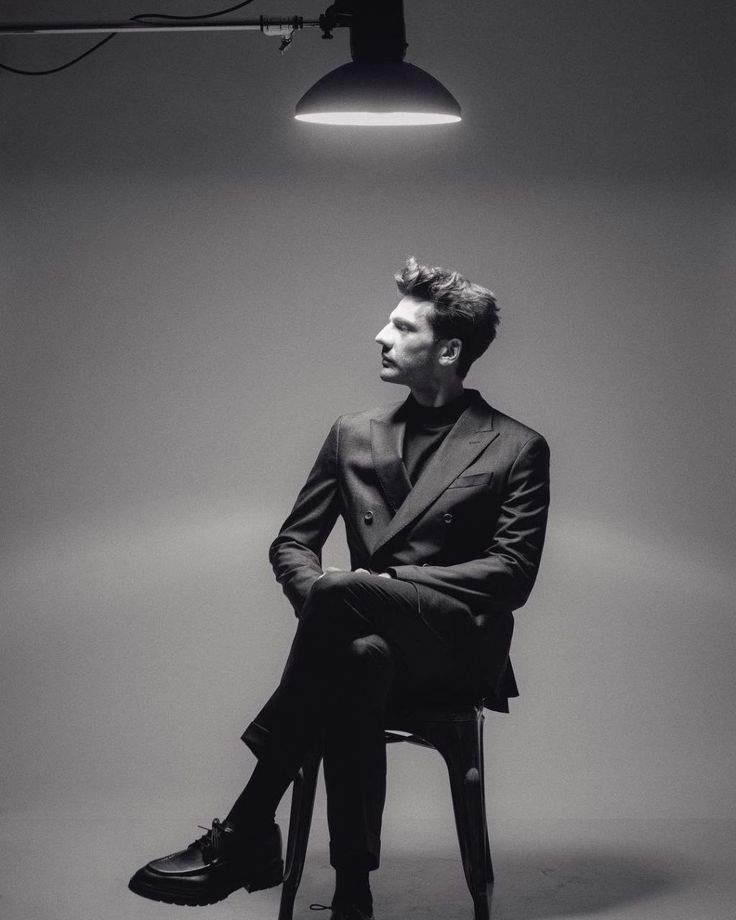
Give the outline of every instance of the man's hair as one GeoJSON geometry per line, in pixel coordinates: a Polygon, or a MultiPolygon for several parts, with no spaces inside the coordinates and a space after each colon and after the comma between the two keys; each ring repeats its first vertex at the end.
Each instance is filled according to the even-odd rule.
{"type": "Polygon", "coordinates": [[[469,281],[457,272],[438,267],[428,267],[417,263],[414,257],[410,255],[401,271],[394,276],[401,295],[431,302],[434,308],[426,315],[436,339],[460,339],[462,346],[457,367],[458,374],[462,379],[466,376],[471,365],[484,352],[495,338],[499,317],[499,310],[495,296],[491,291],[469,281]]]}

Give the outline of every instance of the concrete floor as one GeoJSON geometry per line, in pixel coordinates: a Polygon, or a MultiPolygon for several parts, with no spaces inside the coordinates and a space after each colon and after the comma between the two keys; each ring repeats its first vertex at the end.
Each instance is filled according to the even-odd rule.
{"type": "MultiPolygon", "coordinates": [[[[565,920],[587,916],[608,920],[734,920],[736,916],[736,820],[568,820],[497,824],[491,829],[497,880],[493,900],[492,920],[565,920]]],[[[128,876],[142,863],[186,844],[198,833],[194,827],[181,834],[182,822],[151,821],[151,814],[105,813],[86,808],[3,815],[0,831],[0,917],[7,920],[149,920],[199,915],[210,920],[275,920],[280,889],[248,894],[241,890],[219,904],[203,909],[174,907],[144,900],[126,890],[128,876]]],[[[405,846],[396,838],[386,842],[382,867],[372,878],[378,920],[440,920],[472,920],[472,905],[464,883],[456,848],[445,828],[441,837],[405,846]]],[[[325,851],[322,829],[317,821],[295,912],[295,920],[330,916],[308,912],[309,903],[330,901],[332,878],[325,851]]]]}

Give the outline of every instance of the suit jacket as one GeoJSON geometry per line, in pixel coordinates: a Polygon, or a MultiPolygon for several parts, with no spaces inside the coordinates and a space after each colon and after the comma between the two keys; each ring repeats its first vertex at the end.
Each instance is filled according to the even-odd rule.
{"type": "Polygon", "coordinates": [[[549,449],[542,435],[488,405],[477,391],[472,391],[469,405],[424,468],[413,489],[401,458],[404,429],[403,404],[342,416],[333,425],[290,514],[270,548],[270,558],[277,578],[298,615],[314,583],[322,573],[321,550],[339,515],[344,522],[352,567],[391,573],[394,577],[416,584],[422,608],[431,610],[434,592],[440,592],[468,608],[478,624],[487,678],[487,704],[504,711],[506,698],[518,694],[508,655],[513,629],[513,610],[525,604],[536,578],[544,540],[549,499],[549,449]]]}

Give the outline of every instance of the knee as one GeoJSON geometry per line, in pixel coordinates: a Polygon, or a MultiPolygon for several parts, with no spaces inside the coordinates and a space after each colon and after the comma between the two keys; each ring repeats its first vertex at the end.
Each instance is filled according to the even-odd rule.
{"type": "Polygon", "coordinates": [[[359,682],[378,678],[391,677],[394,671],[394,661],[391,649],[386,640],[376,634],[372,634],[352,640],[345,649],[343,674],[350,680],[359,682]]]}
{"type": "Polygon", "coordinates": [[[353,640],[347,647],[346,654],[351,661],[356,664],[370,666],[374,664],[379,666],[393,660],[390,647],[384,638],[376,634],[372,634],[353,640]]]}
{"type": "Polygon", "coordinates": [[[312,588],[311,594],[324,597],[331,597],[338,596],[345,593],[348,588],[354,583],[355,579],[354,573],[346,571],[327,572],[316,580],[312,588]]]}
{"type": "Polygon", "coordinates": [[[315,581],[308,598],[310,607],[315,608],[335,607],[345,601],[350,593],[350,589],[354,581],[354,576],[352,572],[339,571],[326,573],[315,581]]]}
{"type": "Polygon", "coordinates": [[[322,576],[314,582],[306,603],[300,615],[300,620],[312,628],[324,627],[329,630],[340,625],[349,596],[349,587],[351,583],[352,573],[348,572],[331,572],[322,576]]]}
{"type": "Polygon", "coordinates": [[[353,640],[344,647],[341,657],[337,664],[335,692],[331,707],[340,712],[355,712],[357,708],[385,706],[385,700],[393,681],[395,672],[394,661],[390,647],[382,637],[373,634],[353,640]]]}

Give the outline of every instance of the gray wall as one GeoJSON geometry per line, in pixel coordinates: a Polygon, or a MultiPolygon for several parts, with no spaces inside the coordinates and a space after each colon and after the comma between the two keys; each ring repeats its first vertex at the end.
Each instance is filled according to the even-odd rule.
{"type": "MultiPolygon", "coordinates": [[[[410,59],[442,79],[465,107],[462,126],[399,133],[318,128],[292,122],[292,104],[316,78],[346,59],[346,35],[330,43],[303,32],[283,59],[274,40],[255,35],[120,36],[72,69],[45,79],[0,74],[2,279],[2,769],[7,807],[32,808],[60,802],[103,808],[113,799],[140,813],[163,796],[191,820],[223,810],[252,762],[237,737],[278,677],[294,623],[265,554],[334,416],[404,395],[378,381],[374,336],[397,299],[391,275],[407,254],[460,270],[497,291],[504,311],[499,339],[468,380],[498,406],[546,433],[553,450],[553,512],[543,569],[531,602],[518,616],[514,658],[523,694],[510,717],[492,716],[487,726],[491,805],[496,816],[718,816],[733,792],[734,620],[734,163],[727,133],[733,86],[727,3],[425,2],[406,1],[410,59]]],[[[392,760],[392,820],[445,808],[447,793],[440,766],[409,752],[392,760]]],[[[0,60],[17,66],[50,67],[85,47],[89,39],[7,38],[0,41],[0,60]]],[[[53,14],[62,4],[24,3],[21,15],[53,14]]],[[[254,13],[320,12],[315,3],[297,9],[254,7],[254,13]]],[[[325,562],[344,562],[338,532],[325,562]]]]}

